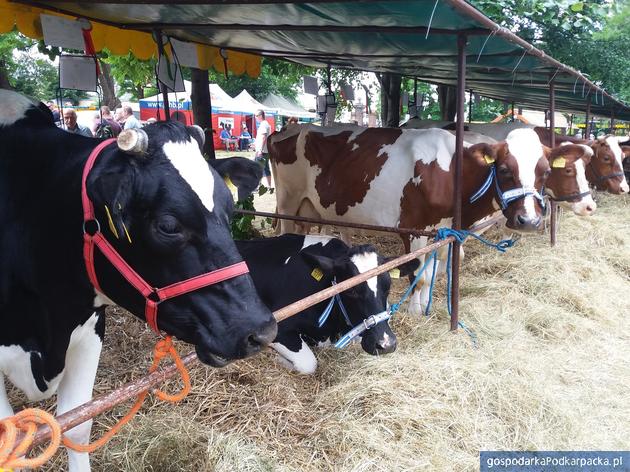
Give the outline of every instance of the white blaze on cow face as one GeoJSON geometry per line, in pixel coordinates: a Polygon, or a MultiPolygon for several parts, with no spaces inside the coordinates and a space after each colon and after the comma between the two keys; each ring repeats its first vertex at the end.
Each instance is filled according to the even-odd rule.
{"type": "Polygon", "coordinates": [[[0,108],[0,126],[8,126],[25,117],[27,110],[35,105],[30,99],[18,93],[8,90],[0,89],[0,102],[2,105],[0,108]]]}
{"type": "Polygon", "coordinates": [[[320,244],[324,246],[333,238],[328,236],[310,235],[305,235],[303,243],[301,250],[302,250],[310,246],[320,244]]]}
{"type": "MultiPolygon", "coordinates": [[[[351,257],[351,260],[357,268],[360,273],[364,273],[378,266],[378,257],[376,253],[372,252],[370,253],[365,253],[357,254],[351,257]]],[[[367,280],[367,285],[372,291],[376,298],[377,294],[377,277],[373,277],[367,280]]]]}
{"type": "MultiPolygon", "coordinates": [[[[618,164],[623,171],[623,160],[624,156],[620,146],[619,145],[619,139],[614,136],[608,136],[605,140],[611,149],[618,164]]],[[[622,192],[626,193],[630,192],[629,186],[624,173],[620,187],[622,192]]]]}
{"type": "Polygon", "coordinates": [[[192,138],[186,142],[168,142],[163,145],[163,151],[166,156],[179,173],[197,195],[208,211],[212,212],[214,208],[213,194],[214,190],[214,178],[209,166],[202,156],[197,142],[192,138]]]}
{"type": "MultiPolygon", "coordinates": [[[[582,197],[579,201],[572,204],[572,209],[577,215],[584,216],[592,214],[596,209],[596,204],[593,199],[591,193],[582,197]]],[[[578,185],[579,193],[584,193],[589,191],[589,186],[585,171],[585,164],[583,159],[579,159],[575,161],[576,179],[578,185]]],[[[585,146],[590,150],[590,147],[585,146]]]]}
{"type": "MultiPolygon", "coordinates": [[[[506,139],[509,151],[515,158],[517,162],[519,179],[522,187],[531,189],[535,188],[536,172],[536,167],[540,159],[544,157],[542,145],[537,134],[531,129],[517,129],[510,132],[506,139]]],[[[533,196],[527,196],[524,200],[524,206],[527,217],[533,220],[537,218],[535,207],[535,201],[533,196]]]]}

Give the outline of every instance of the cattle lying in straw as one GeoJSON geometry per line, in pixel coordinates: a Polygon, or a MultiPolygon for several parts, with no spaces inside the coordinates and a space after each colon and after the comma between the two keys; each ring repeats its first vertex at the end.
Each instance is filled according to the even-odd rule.
{"type": "MultiPolygon", "coordinates": [[[[12,415],[4,385],[4,375],[33,402],[57,394],[57,411],[60,415],[90,399],[104,334],[104,305],[111,300],[141,318],[157,316],[153,326],[195,346],[199,359],[215,367],[258,352],[275,338],[277,327],[269,309],[262,303],[230,235],[231,196],[221,177],[208,166],[200,152],[203,134],[198,127],[186,127],[178,122],[153,124],[141,130],[127,130],[116,140],[105,142],[98,156],[92,152],[101,148],[101,140],[70,134],[56,127],[48,108],[16,93],[0,89],[0,325],[0,418],[12,415]],[[156,304],[159,293],[149,287],[165,287],[201,275],[205,285],[156,304]],[[90,245],[98,237],[132,269],[120,272],[98,247],[90,245]],[[219,281],[210,272],[230,266],[235,270],[219,281]],[[144,279],[147,289],[142,295],[129,282],[144,279]],[[87,164],[91,156],[96,159],[91,170],[87,164]]],[[[89,470],[88,454],[69,452],[69,467],[72,472],[89,470]]],[[[89,440],[90,421],[66,433],[71,439],[82,444],[89,440]]]]}
{"type": "MultiPolygon", "coordinates": [[[[320,236],[288,234],[279,237],[248,241],[236,241],[237,247],[248,265],[257,290],[264,303],[272,310],[281,308],[330,286],[372,269],[385,261],[371,245],[350,247],[338,239],[320,236]]],[[[317,361],[310,347],[336,341],[345,333],[373,316],[387,311],[391,281],[390,274],[386,272],[341,293],[338,298],[324,301],[294,316],[279,323],[277,337],[271,347],[276,350],[287,367],[303,374],[314,373],[317,361]]],[[[396,338],[385,319],[363,333],[360,344],[366,352],[375,355],[393,352],[396,347],[396,338]]],[[[397,273],[409,276],[418,266],[418,260],[414,260],[399,267],[397,273]]]]}

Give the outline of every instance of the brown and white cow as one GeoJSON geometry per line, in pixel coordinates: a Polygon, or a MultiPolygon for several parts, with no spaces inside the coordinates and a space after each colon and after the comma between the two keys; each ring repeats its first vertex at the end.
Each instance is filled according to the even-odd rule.
{"type": "Polygon", "coordinates": [[[546,183],[545,193],[562,206],[573,211],[577,216],[590,216],[596,209],[596,204],[592,197],[586,175],[586,169],[590,164],[594,152],[590,146],[583,144],[564,143],[560,146],[552,149],[546,148],[549,162],[551,167],[551,173],[546,183]]]}
{"type": "Polygon", "coordinates": [[[620,139],[626,139],[613,136],[601,137],[591,143],[594,153],[590,163],[586,169],[586,176],[588,180],[596,189],[608,191],[609,193],[616,194],[628,193],[630,189],[623,170],[623,152],[619,144],[620,139]]]}
{"type": "MultiPolygon", "coordinates": [[[[271,156],[279,213],[387,226],[426,229],[451,226],[454,205],[452,164],[455,147],[455,137],[447,131],[439,129],[405,130],[390,128],[362,128],[351,126],[330,128],[302,125],[288,128],[271,136],[268,143],[271,156]]],[[[505,141],[494,144],[476,144],[465,149],[463,192],[463,227],[468,227],[501,208],[509,228],[518,231],[535,231],[540,227],[543,211],[541,191],[550,168],[540,141],[532,130],[520,129],[512,132],[505,141]],[[496,169],[487,190],[471,203],[470,199],[487,182],[492,169],[496,169]]],[[[407,251],[427,245],[427,238],[402,238],[407,251]]],[[[283,219],[279,229],[283,233],[296,231],[294,223],[283,219]]],[[[427,303],[414,297],[409,310],[417,313],[427,303]]]]}

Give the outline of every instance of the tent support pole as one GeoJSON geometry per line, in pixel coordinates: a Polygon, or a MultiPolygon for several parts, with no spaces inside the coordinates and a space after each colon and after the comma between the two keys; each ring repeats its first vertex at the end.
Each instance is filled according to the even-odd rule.
{"type": "MultiPolygon", "coordinates": [[[[550,111],[549,116],[549,120],[550,142],[551,148],[554,148],[556,144],[555,127],[555,81],[552,79],[549,85],[549,107],[550,111]]],[[[552,247],[556,245],[557,233],[557,229],[558,207],[555,201],[551,199],[550,206],[550,243],[552,247]]]]}
{"type": "Polygon", "coordinates": [[[473,105],[473,91],[471,88],[469,91],[468,119],[468,123],[471,123],[472,121],[473,105]]]}
{"type": "MultiPolygon", "coordinates": [[[[457,41],[458,54],[457,87],[457,112],[454,184],[454,209],[453,228],[456,230],[461,230],[462,206],[462,195],[463,153],[465,99],[466,85],[466,50],[467,38],[465,34],[459,34],[457,41]]],[[[452,246],[452,274],[451,295],[452,307],[450,325],[451,331],[456,331],[458,327],[459,305],[460,267],[460,243],[454,242],[452,246]]]]}
{"type": "Polygon", "coordinates": [[[615,119],[614,106],[612,107],[611,108],[610,126],[611,130],[610,132],[614,137],[615,133],[615,119]]]}
{"type": "MultiPolygon", "coordinates": [[[[160,89],[162,94],[165,116],[165,121],[170,121],[170,110],[168,96],[168,90],[166,85],[158,81],[158,85],[160,89]]],[[[162,33],[159,29],[155,31],[155,36],[157,40],[158,52],[158,58],[167,58],[164,50],[164,46],[162,33]]]]}
{"type": "Polygon", "coordinates": [[[585,116],[585,132],[584,139],[589,140],[591,129],[590,122],[591,108],[591,104],[590,91],[586,98],[587,102],[585,116]]]}

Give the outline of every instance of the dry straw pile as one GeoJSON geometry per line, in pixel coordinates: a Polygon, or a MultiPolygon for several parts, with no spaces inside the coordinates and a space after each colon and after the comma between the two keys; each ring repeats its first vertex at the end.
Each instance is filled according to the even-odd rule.
{"type": "MultiPolygon", "coordinates": [[[[547,235],[526,236],[504,256],[472,242],[467,244],[462,283],[462,320],[478,335],[479,349],[474,349],[466,333],[449,334],[443,300],[444,284],[440,283],[433,317],[416,319],[402,312],[393,323],[400,347],[394,354],[377,359],[362,352],[357,344],[343,351],[319,350],[320,368],[314,377],[302,377],[283,370],[270,352],[217,371],[197,365],[192,369],[193,393],[179,406],[151,404],[108,447],[92,456],[93,470],[157,471],[409,471],[414,470],[457,471],[478,469],[479,450],[508,450],[627,449],[630,435],[630,411],[627,402],[630,385],[630,299],[630,203],[627,198],[602,195],[596,216],[583,219],[564,214],[557,248],[549,247],[547,235]]],[[[96,390],[101,393],[144,373],[153,339],[140,323],[117,311],[108,320],[108,337],[96,390]]],[[[123,410],[97,420],[97,432],[123,410]]],[[[399,244],[383,238],[381,247],[399,250],[399,244]]],[[[395,296],[401,293],[405,284],[398,282],[395,296]]],[[[60,457],[50,469],[60,470],[60,457]]]]}

